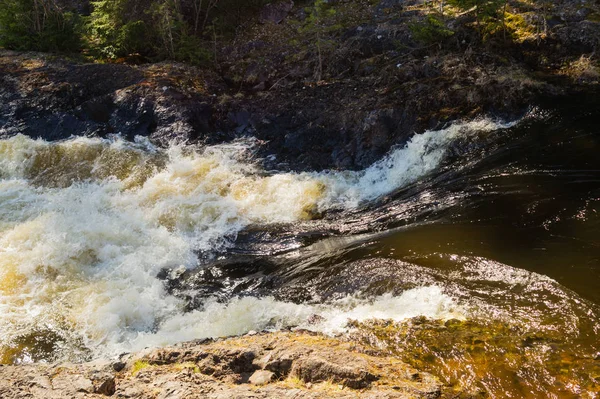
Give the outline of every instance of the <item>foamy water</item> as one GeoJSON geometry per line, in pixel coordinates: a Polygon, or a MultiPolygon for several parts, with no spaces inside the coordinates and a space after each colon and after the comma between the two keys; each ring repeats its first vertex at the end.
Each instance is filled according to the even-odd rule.
{"type": "Polygon", "coordinates": [[[395,150],[363,171],[353,172],[342,172],[324,173],[319,176],[324,182],[327,188],[326,194],[320,202],[322,207],[329,207],[333,204],[351,208],[357,206],[362,202],[375,199],[413,182],[437,169],[442,162],[450,145],[459,138],[467,138],[479,133],[488,133],[496,130],[512,127],[515,123],[501,123],[487,119],[481,119],[467,123],[457,123],[438,131],[427,131],[422,134],[414,135],[404,147],[395,150]]]}
{"type": "Polygon", "coordinates": [[[198,265],[198,255],[226,249],[247,225],[258,224],[287,223],[311,218],[312,213],[340,207],[352,208],[414,181],[439,167],[452,140],[471,134],[495,130],[504,126],[485,120],[416,135],[405,147],[394,151],[381,161],[361,172],[295,173],[264,174],[251,159],[252,142],[241,142],[198,150],[180,146],[159,150],[143,139],[131,144],[118,138],[109,140],[78,138],[53,144],[20,136],[0,141],[0,346],[12,346],[22,337],[40,331],[59,331],[78,345],[104,355],[196,338],[240,334],[251,330],[304,324],[311,315],[318,314],[325,319],[311,328],[332,333],[341,329],[349,318],[381,317],[398,319],[420,315],[442,318],[460,314],[457,305],[437,287],[425,287],[406,292],[399,297],[385,296],[368,301],[352,299],[327,305],[294,305],[267,298],[242,298],[224,304],[208,300],[203,310],[183,314],[181,301],[166,294],[162,282],[155,277],[161,269],[192,268],[198,265]]]}
{"type": "Polygon", "coordinates": [[[194,339],[238,335],[254,330],[259,331],[267,329],[275,330],[284,328],[295,327],[331,334],[336,334],[346,331],[349,320],[363,321],[374,318],[390,319],[399,321],[418,316],[424,316],[439,319],[464,318],[467,311],[457,304],[436,285],[409,290],[398,296],[385,295],[368,300],[360,299],[351,296],[333,303],[312,305],[308,304],[297,304],[279,301],[270,297],[262,298],[246,297],[236,298],[226,303],[221,303],[214,300],[208,300],[203,309],[170,317],[163,322],[159,331],[152,333],[141,333],[127,342],[113,342],[111,347],[119,352],[140,350],[147,346],[160,346],[194,339]]]}

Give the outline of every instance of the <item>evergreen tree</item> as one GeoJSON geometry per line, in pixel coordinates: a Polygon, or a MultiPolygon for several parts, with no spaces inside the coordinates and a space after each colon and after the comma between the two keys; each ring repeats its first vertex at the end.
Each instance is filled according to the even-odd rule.
{"type": "Polygon", "coordinates": [[[92,49],[99,56],[106,58],[115,58],[137,53],[146,55],[149,51],[149,44],[147,39],[146,24],[140,17],[130,11],[136,8],[134,2],[130,0],[96,0],[91,2],[93,9],[88,21],[88,33],[89,43],[92,49]]]}
{"type": "Polygon", "coordinates": [[[53,51],[74,51],[80,49],[80,19],[78,15],[63,8],[58,2],[50,0],[0,0],[0,46],[11,49],[20,50],[53,51]]]}
{"type": "Polygon", "coordinates": [[[309,14],[305,25],[301,30],[302,33],[312,36],[317,50],[318,63],[315,75],[317,81],[322,80],[323,70],[323,54],[324,48],[330,43],[323,38],[327,30],[325,23],[326,18],[331,17],[335,14],[335,9],[332,8],[326,0],[316,0],[312,7],[305,9],[309,14]]]}

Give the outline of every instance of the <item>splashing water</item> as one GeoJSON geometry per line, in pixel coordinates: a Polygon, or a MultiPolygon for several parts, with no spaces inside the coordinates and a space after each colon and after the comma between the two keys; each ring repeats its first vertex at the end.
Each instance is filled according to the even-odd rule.
{"type": "Polygon", "coordinates": [[[91,350],[94,356],[193,338],[234,334],[269,326],[268,320],[281,319],[275,325],[300,325],[312,313],[328,315],[321,328],[325,331],[340,329],[348,317],[361,318],[363,314],[396,318],[425,314],[431,317],[447,317],[456,305],[437,288],[421,288],[396,298],[384,296],[371,303],[354,300],[354,305],[332,304],[326,309],[262,299],[243,298],[225,304],[208,301],[202,310],[184,313],[182,301],[166,293],[163,284],[156,276],[163,269],[190,269],[199,266],[199,258],[228,248],[241,230],[251,225],[263,225],[309,220],[314,213],[336,208],[353,208],[414,181],[439,167],[452,140],[475,133],[488,132],[507,126],[484,119],[414,136],[410,142],[367,169],[358,172],[289,173],[265,174],[252,159],[252,142],[246,141],[200,149],[174,145],[166,150],[158,149],[142,138],[130,143],[120,139],[77,138],[55,143],[29,139],[21,135],[0,141],[0,346],[6,348],[3,361],[15,360],[15,347],[30,345],[32,339],[48,351],[33,359],[77,356],[91,350]],[[36,337],[52,332],[63,345],[39,343],[36,337]]]}

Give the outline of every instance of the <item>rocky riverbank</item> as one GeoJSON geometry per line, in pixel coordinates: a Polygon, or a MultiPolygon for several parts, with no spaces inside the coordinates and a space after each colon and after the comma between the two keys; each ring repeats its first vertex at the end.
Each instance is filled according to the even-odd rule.
{"type": "Polygon", "coordinates": [[[120,398],[265,398],[444,398],[467,397],[445,385],[429,373],[417,370],[396,358],[358,344],[303,331],[251,334],[242,337],[184,343],[173,347],[151,350],[133,355],[124,355],[117,361],[99,361],[81,364],[48,364],[9,366],[0,366],[0,396],[5,399],[22,398],[97,398],[109,396],[120,398]]]}
{"type": "Polygon", "coordinates": [[[484,114],[507,118],[517,117],[532,107],[563,96],[597,94],[600,72],[596,50],[600,42],[599,5],[591,1],[560,1],[547,5],[541,30],[539,10],[521,3],[511,4],[514,19],[520,21],[503,34],[484,38],[471,14],[445,9],[443,29],[431,24],[432,9],[426,1],[387,1],[375,2],[334,1],[331,6],[335,13],[320,23],[322,34],[316,47],[314,35],[307,33],[307,12],[301,4],[266,10],[261,18],[249,21],[234,38],[214,42],[214,64],[198,67],[169,63],[133,65],[125,63],[109,64],[78,62],[48,55],[2,51],[0,55],[0,136],[5,137],[18,133],[55,140],[73,135],[101,135],[119,133],[129,138],[142,134],[162,143],[173,140],[209,143],[228,141],[241,136],[256,137],[262,144],[260,153],[269,168],[288,170],[356,169],[370,165],[393,146],[405,143],[414,133],[440,127],[450,121],[484,114]]]}
{"type": "MultiPolygon", "coordinates": [[[[201,67],[169,62],[143,63],[134,56],[115,63],[98,63],[85,58],[0,50],[0,139],[20,134],[54,141],[74,136],[102,136],[117,134],[131,140],[142,135],[163,146],[172,141],[212,144],[253,137],[266,170],[360,169],[368,166],[396,146],[404,145],[414,134],[444,126],[451,121],[489,115],[512,120],[535,106],[545,106],[559,99],[599,95],[600,67],[597,52],[600,42],[600,4],[591,0],[551,2],[542,12],[527,2],[511,2],[511,25],[486,38],[472,13],[443,8],[437,25],[429,17],[435,13],[429,2],[414,0],[350,1],[330,0],[334,12],[312,29],[305,4],[284,2],[266,9],[257,20],[249,20],[234,38],[215,38],[212,62],[201,67]]],[[[573,392],[570,387],[582,385],[580,391],[597,392],[600,381],[596,357],[557,351],[564,337],[546,337],[530,333],[515,334],[511,326],[489,331],[477,324],[468,334],[456,334],[456,325],[431,322],[428,330],[418,325],[403,335],[419,339],[389,342],[387,326],[376,326],[383,336],[333,338],[301,331],[251,334],[241,337],[189,343],[122,356],[118,361],[101,360],[79,364],[28,364],[0,366],[0,397],[8,399],[25,397],[50,398],[110,396],[128,398],[253,398],[276,397],[315,398],[451,398],[486,397],[482,376],[498,374],[517,381],[522,365],[537,359],[560,374],[555,392],[573,392]],[[481,389],[474,394],[461,391],[460,385],[442,382],[444,372],[481,389]],[[513,348],[511,370],[495,370],[507,356],[504,348],[513,348]],[[429,336],[431,351],[405,350],[409,344],[420,348],[429,336]],[[496,361],[490,362],[488,341],[497,348],[496,361]],[[457,354],[464,353],[463,359],[475,359],[481,367],[472,367],[457,354]],[[550,361],[529,349],[536,346],[550,361]],[[473,372],[462,378],[467,364],[473,372]],[[442,359],[434,368],[426,364],[442,359]]],[[[191,271],[180,280],[164,283],[173,291],[195,277],[191,271]]],[[[544,382],[546,369],[539,366],[539,377],[544,382]]]]}

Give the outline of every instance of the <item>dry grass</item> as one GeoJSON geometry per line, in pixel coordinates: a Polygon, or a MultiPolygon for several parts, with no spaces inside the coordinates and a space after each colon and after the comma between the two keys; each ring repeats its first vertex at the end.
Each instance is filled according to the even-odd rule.
{"type": "Polygon", "coordinates": [[[578,81],[595,82],[600,82],[600,67],[598,66],[598,62],[594,60],[591,56],[582,55],[580,58],[570,63],[561,70],[562,74],[568,76],[574,80],[578,81]]]}
{"type": "Polygon", "coordinates": [[[174,365],[173,364],[173,369],[177,371],[188,370],[190,370],[195,373],[200,373],[200,370],[196,363],[190,362],[185,362],[183,363],[178,363],[174,365]]]}
{"type": "Polygon", "coordinates": [[[305,382],[298,377],[296,376],[289,376],[289,377],[282,381],[276,382],[276,386],[286,389],[306,389],[306,385],[305,382]]]}
{"type": "Polygon", "coordinates": [[[39,59],[26,59],[22,61],[21,66],[23,69],[30,70],[41,68],[45,66],[45,62],[39,59]]]}

